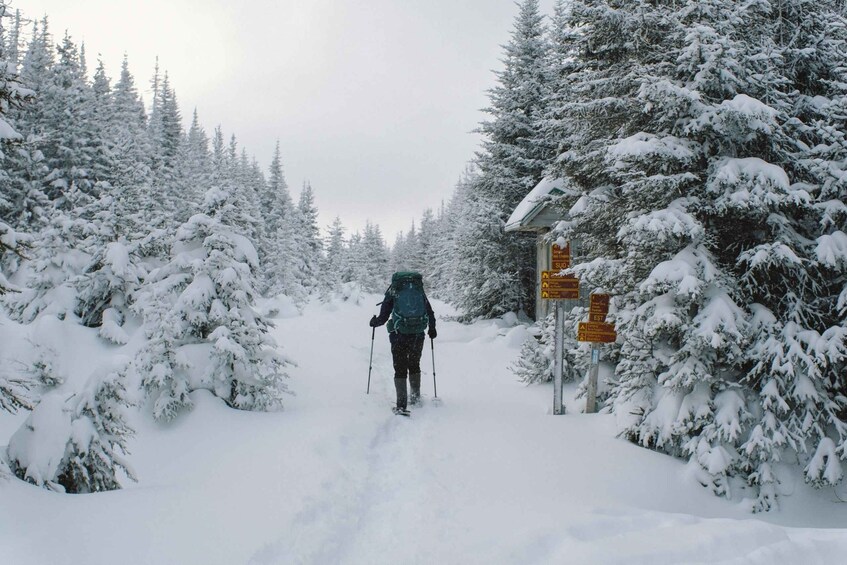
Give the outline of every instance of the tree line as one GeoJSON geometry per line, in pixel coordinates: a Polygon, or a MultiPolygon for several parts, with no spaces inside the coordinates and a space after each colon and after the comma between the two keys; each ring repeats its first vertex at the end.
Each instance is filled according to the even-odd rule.
{"type": "MultiPolygon", "coordinates": [[[[557,0],[550,18],[540,12],[537,0],[523,0],[490,93],[489,119],[480,125],[485,140],[447,205],[438,244],[451,259],[434,279],[442,295],[456,303],[467,318],[533,310],[535,241],[503,232],[504,223],[521,199],[544,178],[561,179],[565,193],[551,202],[563,219],[550,227],[549,240],[573,243],[577,254],[570,272],[593,291],[611,293],[618,341],[605,352],[610,373],[601,397],[620,423],[621,433],[635,443],[689,460],[697,479],[720,495],[745,498],[754,511],[776,506],[781,467],[798,463],[808,484],[832,487],[843,480],[847,450],[847,147],[845,137],[847,93],[847,23],[843,2],[694,0],[673,1],[557,0]]],[[[528,383],[550,379],[552,363],[552,320],[539,321],[538,338],[527,343],[513,370],[528,383]]],[[[564,371],[574,379],[585,372],[586,352],[574,339],[577,322],[588,317],[581,307],[568,314],[564,371]]]]}

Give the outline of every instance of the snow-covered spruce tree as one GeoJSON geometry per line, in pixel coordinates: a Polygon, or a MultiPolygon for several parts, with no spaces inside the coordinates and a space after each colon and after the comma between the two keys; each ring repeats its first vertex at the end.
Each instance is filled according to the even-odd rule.
{"type": "Polygon", "coordinates": [[[300,272],[296,274],[301,285],[309,292],[322,287],[320,268],[323,261],[323,246],[318,223],[318,210],[315,203],[314,194],[311,184],[307,181],[303,185],[297,205],[299,222],[298,229],[298,251],[302,260],[300,272]]]}
{"type": "MultiPolygon", "coordinates": [[[[35,196],[26,182],[19,181],[16,168],[13,163],[23,137],[9,122],[10,114],[21,108],[33,98],[34,92],[24,87],[17,73],[17,50],[15,45],[15,58],[11,60],[9,50],[0,45],[0,166],[0,221],[10,224],[11,228],[20,229],[27,227],[31,228],[37,219],[29,215],[39,212],[37,208],[39,204],[31,203],[30,199],[35,196]]],[[[0,1],[0,30],[5,30],[8,17],[6,13],[7,7],[6,2],[0,1]]],[[[13,39],[17,43],[17,34],[13,39]]]]}
{"type": "Polygon", "coordinates": [[[464,265],[458,269],[455,287],[463,289],[454,300],[467,318],[499,315],[509,311],[534,312],[535,290],[534,238],[523,234],[504,234],[503,227],[505,221],[522,198],[540,181],[553,153],[535,134],[537,121],[544,113],[545,97],[548,91],[547,46],[543,17],[539,10],[537,0],[524,0],[520,5],[511,39],[505,47],[504,69],[497,73],[498,84],[489,92],[491,120],[481,124],[480,131],[484,136],[482,150],[476,158],[481,173],[476,177],[471,197],[464,202],[477,208],[464,214],[463,222],[474,222],[464,230],[478,244],[462,246],[463,253],[455,259],[464,265]]]}
{"type": "Polygon", "coordinates": [[[455,259],[465,252],[459,246],[457,237],[462,226],[462,217],[466,208],[466,202],[473,187],[476,170],[471,163],[467,167],[456,184],[452,195],[440,219],[439,236],[436,241],[434,257],[431,267],[432,273],[430,277],[433,292],[433,296],[447,300],[452,300],[459,292],[459,262],[455,259]]]}
{"type": "Polygon", "coordinates": [[[57,60],[48,72],[48,80],[40,94],[38,104],[44,108],[45,134],[41,140],[41,148],[50,171],[47,176],[49,197],[63,210],[70,210],[78,204],[79,198],[67,199],[65,193],[75,190],[90,198],[95,198],[101,190],[100,183],[93,176],[95,161],[95,144],[91,136],[94,129],[91,124],[94,92],[86,80],[83,60],[75,43],[66,35],[57,49],[57,60]]]}
{"type": "Polygon", "coordinates": [[[32,135],[40,139],[49,128],[47,122],[46,108],[42,101],[43,93],[47,90],[50,77],[50,72],[55,60],[53,38],[49,31],[48,21],[46,15],[40,22],[34,23],[30,40],[20,66],[20,75],[23,82],[34,92],[39,92],[39,104],[27,104],[11,111],[10,116],[15,125],[24,137],[32,135]]]}
{"type": "Polygon", "coordinates": [[[135,433],[126,421],[126,410],[130,405],[124,385],[129,359],[118,359],[113,366],[98,370],[89,378],[83,390],[68,397],[66,391],[59,389],[44,396],[18,431],[9,439],[8,454],[12,470],[18,477],[39,486],[62,492],[75,493],[101,492],[121,488],[118,476],[119,470],[135,481],[135,473],[125,458],[127,451],[127,439],[135,433]]]}
{"type": "MultiPolygon", "coordinates": [[[[563,119],[563,108],[571,99],[571,76],[578,68],[580,61],[576,48],[578,30],[572,27],[571,22],[572,1],[568,0],[556,0],[553,13],[548,28],[548,37],[547,68],[548,74],[543,106],[540,115],[536,121],[535,139],[538,144],[560,154],[568,150],[570,143],[569,137],[571,133],[568,121],[563,119]]],[[[547,166],[553,166],[552,162],[547,166]]]]}
{"type": "Polygon", "coordinates": [[[381,230],[378,225],[367,222],[360,244],[360,249],[358,255],[362,262],[363,270],[357,281],[361,283],[363,289],[369,292],[378,293],[384,292],[390,279],[389,264],[389,253],[382,236],[381,230]]]}
{"type": "Polygon", "coordinates": [[[339,217],[336,217],[333,222],[329,227],[325,245],[326,252],[325,259],[322,270],[330,294],[338,291],[343,281],[343,267],[345,260],[346,251],[345,238],[345,229],[339,217]]]}
{"type": "Polygon", "coordinates": [[[555,344],[554,340],[555,328],[555,316],[552,312],[546,319],[537,321],[535,325],[539,334],[528,337],[522,346],[519,358],[513,364],[510,368],[519,380],[528,384],[539,382],[548,382],[552,380],[555,361],[555,344]]]}
{"type": "Polygon", "coordinates": [[[417,261],[417,270],[423,274],[426,280],[430,278],[435,260],[436,242],[438,235],[437,221],[432,210],[427,208],[423,213],[420,222],[420,228],[418,232],[417,261]]]}
{"type": "Polygon", "coordinates": [[[90,139],[92,162],[90,174],[94,182],[100,183],[106,190],[111,188],[115,179],[113,175],[115,150],[113,142],[110,136],[113,119],[113,109],[111,87],[111,79],[107,76],[103,61],[99,60],[91,84],[91,95],[89,99],[90,105],[85,111],[89,113],[89,118],[86,122],[87,129],[86,136],[90,139]]]}
{"type": "Polygon", "coordinates": [[[99,327],[99,336],[113,343],[126,344],[130,337],[122,327],[131,307],[132,301],[141,283],[143,271],[140,265],[142,258],[138,256],[139,244],[129,242],[122,236],[96,250],[88,267],[74,282],[77,288],[78,297],[76,312],[82,324],[92,327],[99,327]]]}
{"type": "MultiPolygon", "coordinates": [[[[0,410],[14,413],[20,408],[32,408],[28,394],[33,385],[32,381],[14,376],[5,374],[4,370],[0,368],[0,410]]],[[[16,232],[8,225],[0,221],[0,259],[10,254],[18,257],[28,249],[29,236],[16,232]]],[[[19,292],[13,288],[0,270],[0,296],[10,293],[19,292]]],[[[4,5],[0,4],[0,10],[4,5]]]]}
{"type": "MultiPolygon", "coordinates": [[[[9,151],[15,152],[23,136],[11,126],[8,120],[10,111],[18,110],[33,97],[33,92],[23,86],[16,72],[15,64],[7,59],[8,54],[4,51],[0,56],[0,166],[0,217],[0,266],[6,266],[8,255],[21,259],[24,248],[28,246],[30,239],[15,230],[24,227],[15,221],[26,215],[25,195],[15,199],[13,190],[9,190],[15,185],[14,170],[10,176],[7,160],[9,151]]],[[[5,29],[5,22],[7,5],[5,0],[0,0],[0,28],[5,29]]],[[[2,271],[0,271],[0,294],[4,294],[9,288],[2,271]]]]}
{"type": "Polygon", "coordinates": [[[291,255],[293,242],[286,228],[287,217],[292,214],[293,204],[284,175],[279,142],[277,140],[269,172],[269,176],[260,195],[261,211],[263,223],[263,237],[258,247],[260,262],[263,268],[261,286],[264,293],[269,295],[278,294],[284,287],[284,281],[290,278],[291,274],[287,270],[288,263],[285,259],[291,255]]]}
{"type": "Polygon", "coordinates": [[[137,363],[145,373],[143,385],[153,400],[154,415],[158,418],[171,419],[181,407],[189,404],[188,392],[193,388],[207,388],[233,407],[251,410],[271,410],[282,406],[282,394],[287,391],[282,370],[285,362],[273,349],[274,344],[268,333],[269,323],[253,309],[258,258],[252,243],[232,227],[238,220],[238,212],[228,193],[218,187],[207,191],[204,207],[207,213],[195,215],[178,229],[170,263],[149,275],[150,292],[158,293],[150,301],[160,301],[151,311],[156,317],[146,319],[150,344],[139,353],[137,363]],[[190,344],[209,344],[211,348],[209,369],[200,381],[189,381],[189,364],[182,350],[190,344]]]}
{"type": "MultiPolygon", "coordinates": [[[[707,60],[692,66],[683,51],[692,44],[682,15],[690,8],[642,3],[574,2],[573,27],[579,28],[580,69],[572,75],[573,102],[564,107],[564,114],[577,138],[560,160],[566,180],[583,195],[570,209],[571,221],[560,225],[565,238],[579,241],[585,259],[572,270],[586,283],[614,295],[618,308],[617,325],[621,346],[611,400],[628,437],[642,444],[688,457],[704,471],[700,478],[717,492],[729,495],[728,475],[736,474],[740,461],[736,456],[749,413],[740,381],[747,326],[732,268],[714,254],[723,247],[717,241],[716,225],[733,219],[715,217],[707,221],[702,207],[711,200],[703,191],[709,169],[726,155],[766,148],[767,134],[756,129],[769,115],[743,115],[743,99],[733,98],[744,80],[743,73],[710,73],[713,53],[739,58],[740,47],[732,37],[722,37],[725,50],[700,49],[707,60]],[[734,126],[706,132],[699,126],[716,122],[734,126]]],[[[703,32],[709,20],[703,15],[691,28],[703,32]]],[[[737,60],[727,60],[718,69],[740,69],[737,60]]],[[[711,19],[726,17],[726,3],[711,19]]]]}
{"type": "Polygon", "coordinates": [[[414,222],[408,232],[398,234],[390,256],[391,271],[414,271],[421,272],[420,269],[418,249],[418,234],[414,222]]]}
{"type": "Polygon", "coordinates": [[[82,243],[86,234],[92,227],[88,219],[77,215],[84,207],[82,202],[87,202],[87,197],[73,185],[61,196],[69,211],[53,209],[50,221],[32,240],[33,250],[28,253],[24,281],[25,287],[18,292],[6,294],[3,300],[12,318],[23,323],[29,323],[44,311],[63,319],[76,308],[76,293],[72,282],[91,260],[82,243]]]}
{"type": "Polygon", "coordinates": [[[152,173],[148,160],[152,149],[146,129],[146,114],[133,77],[129,70],[127,57],[124,57],[119,78],[111,92],[112,107],[109,137],[114,148],[112,164],[114,168],[111,174],[115,198],[119,203],[123,216],[122,221],[128,224],[126,234],[138,234],[152,224],[155,211],[152,187],[152,173]]]}
{"type": "Polygon", "coordinates": [[[186,275],[157,278],[160,274],[154,270],[149,281],[142,287],[139,299],[134,304],[133,309],[144,321],[146,341],[136,355],[134,363],[138,372],[142,377],[142,386],[146,393],[152,400],[152,412],[155,419],[168,421],[173,419],[184,409],[189,409],[194,405],[189,395],[192,389],[189,372],[192,366],[188,358],[180,349],[185,331],[184,322],[175,318],[171,311],[178,289],[186,284],[186,275]]]}
{"type": "Polygon", "coordinates": [[[25,139],[5,146],[3,163],[5,170],[0,176],[0,220],[5,221],[14,228],[34,232],[45,225],[51,212],[52,205],[45,193],[46,179],[48,171],[43,154],[38,147],[38,139],[31,135],[25,139]]]}
{"type": "Polygon", "coordinates": [[[730,495],[730,478],[740,474],[758,491],[754,509],[771,508],[775,497],[773,465],[787,447],[802,456],[808,445],[826,454],[812,460],[805,470],[812,480],[837,478],[832,462],[843,453],[843,382],[834,377],[843,361],[841,330],[823,324],[825,311],[837,327],[843,321],[833,316],[836,295],[822,281],[815,205],[811,197],[828,181],[802,170],[795,155],[810,147],[791,130],[806,123],[794,115],[805,95],[793,89],[797,78],[783,75],[785,53],[778,41],[784,18],[765,3],[739,4],[717,1],[673,4],[574,2],[572,24],[582,32],[577,41],[581,67],[572,75],[573,101],[563,107],[572,147],[560,157],[560,172],[582,195],[570,209],[571,220],[561,225],[561,235],[580,241],[588,258],[573,269],[585,282],[616,295],[620,354],[611,400],[630,439],[689,458],[700,471],[701,480],[719,493],[730,495]]]}
{"type": "MultiPolygon", "coordinates": [[[[774,465],[793,452],[804,466],[805,479],[816,486],[834,485],[843,480],[847,455],[847,332],[844,325],[847,318],[847,235],[847,214],[844,164],[847,157],[844,112],[847,95],[843,55],[847,40],[842,3],[827,1],[813,3],[793,1],[776,5],[770,22],[774,48],[759,53],[760,68],[757,77],[770,105],[777,110],[781,128],[775,131],[779,154],[772,160],[784,169],[789,187],[770,192],[757,181],[747,182],[751,205],[745,212],[745,220],[756,219],[763,235],[737,255],[741,287],[752,306],[754,332],[749,356],[752,366],[744,380],[757,394],[761,403],[748,440],[743,446],[750,482],[760,486],[759,508],[770,508],[776,496],[774,465]],[[753,212],[758,200],[763,211],[753,212]]],[[[735,197],[726,206],[737,206],[735,197]]]]}

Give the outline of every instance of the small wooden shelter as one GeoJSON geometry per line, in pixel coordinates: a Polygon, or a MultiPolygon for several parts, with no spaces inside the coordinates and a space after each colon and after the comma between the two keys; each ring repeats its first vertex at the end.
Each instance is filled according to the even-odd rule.
{"type": "Polygon", "coordinates": [[[563,194],[564,179],[545,178],[522,200],[514,210],[507,222],[505,228],[505,232],[531,232],[537,234],[536,273],[536,307],[535,316],[536,320],[544,319],[553,309],[552,301],[541,298],[541,271],[552,270],[552,259],[551,242],[545,241],[547,235],[556,223],[564,219],[561,212],[555,208],[552,204],[556,197],[563,194]]]}

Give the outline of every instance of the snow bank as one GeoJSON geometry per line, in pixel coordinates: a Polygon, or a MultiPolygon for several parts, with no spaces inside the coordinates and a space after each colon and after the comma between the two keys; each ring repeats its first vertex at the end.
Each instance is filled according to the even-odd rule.
{"type": "Polygon", "coordinates": [[[290,318],[300,316],[300,311],[293,299],[283,294],[277,296],[261,302],[260,309],[261,315],[272,318],[290,318]]]}

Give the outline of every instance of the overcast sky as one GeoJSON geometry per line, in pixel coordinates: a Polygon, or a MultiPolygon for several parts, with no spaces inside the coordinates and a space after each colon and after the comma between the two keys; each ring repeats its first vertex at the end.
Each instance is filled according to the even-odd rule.
{"type": "MultiPolygon", "coordinates": [[[[188,121],[195,106],[208,134],[220,123],[227,137],[234,132],[240,144],[267,169],[277,138],[280,142],[286,178],[295,200],[305,179],[313,184],[323,229],[337,214],[350,232],[363,228],[366,219],[380,225],[389,244],[428,208],[437,208],[452,195],[453,186],[480,143],[473,131],[485,115],[479,111],[487,105],[486,90],[495,84],[492,70],[501,68],[502,47],[509,39],[517,6],[508,0],[144,0],[13,0],[12,7],[33,18],[48,14],[54,36],[60,38],[66,29],[75,40],[85,43],[89,65],[93,70],[99,53],[114,80],[125,52],[138,85],[149,95],[149,80],[158,54],[161,69],[168,71],[184,116],[188,121]]],[[[542,9],[550,14],[552,0],[542,1],[542,9]]]]}

